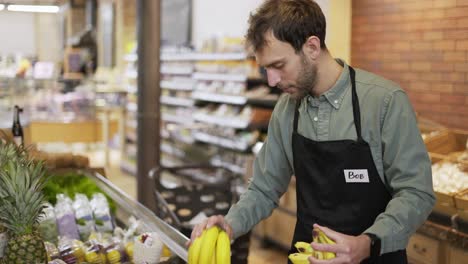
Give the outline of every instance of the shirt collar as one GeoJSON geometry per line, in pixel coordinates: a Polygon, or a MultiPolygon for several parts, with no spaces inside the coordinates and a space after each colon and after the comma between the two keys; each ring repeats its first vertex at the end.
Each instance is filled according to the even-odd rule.
{"type": "Polygon", "coordinates": [[[308,101],[313,103],[311,105],[318,105],[320,101],[327,100],[335,109],[339,109],[341,105],[347,88],[350,84],[349,67],[344,61],[340,59],[335,59],[343,68],[343,69],[336,83],[328,91],[323,94],[318,97],[320,98],[315,98],[309,95],[307,97],[308,101]]]}

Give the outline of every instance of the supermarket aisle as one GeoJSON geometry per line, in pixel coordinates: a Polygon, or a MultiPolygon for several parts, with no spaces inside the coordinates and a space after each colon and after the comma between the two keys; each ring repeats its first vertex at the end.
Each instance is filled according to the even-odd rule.
{"type": "MultiPolygon", "coordinates": [[[[132,197],[136,198],[136,182],[135,177],[122,172],[119,167],[120,157],[118,151],[111,151],[111,159],[110,166],[106,168],[106,175],[113,183],[132,197]]],[[[266,248],[262,247],[260,242],[258,239],[252,238],[249,257],[249,264],[262,264],[267,263],[276,264],[283,264],[287,263],[287,254],[277,249],[271,248],[266,248]]],[[[96,151],[94,152],[87,153],[92,167],[104,167],[104,153],[101,151],[96,151]]]]}

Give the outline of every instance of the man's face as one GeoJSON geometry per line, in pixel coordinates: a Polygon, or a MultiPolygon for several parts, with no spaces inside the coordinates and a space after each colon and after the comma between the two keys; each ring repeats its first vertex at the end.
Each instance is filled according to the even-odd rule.
{"type": "Polygon", "coordinates": [[[302,52],[298,54],[290,44],[276,39],[270,31],[266,36],[267,44],[260,50],[256,52],[256,58],[259,65],[265,67],[267,73],[268,83],[271,87],[276,87],[289,94],[296,99],[300,99],[311,92],[316,82],[317,72],[317,66],[310,61],[302,52]]]}

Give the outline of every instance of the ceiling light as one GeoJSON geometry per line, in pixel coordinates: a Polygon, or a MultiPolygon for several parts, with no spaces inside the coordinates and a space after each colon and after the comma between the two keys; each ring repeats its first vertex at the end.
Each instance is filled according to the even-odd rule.
{"type": "Polygon", "coordinates": [[[27,12],[31,12],[50,13],[56,13],[60,10],[58,6],[50,5],[8,5],[7,8],[8,11],[27,12]]]}
{"type": "Polygon", "coordinates": [[[4,9],[5,7],[5,5],[4,4],[0,4],[0,11],[4,9]]]}

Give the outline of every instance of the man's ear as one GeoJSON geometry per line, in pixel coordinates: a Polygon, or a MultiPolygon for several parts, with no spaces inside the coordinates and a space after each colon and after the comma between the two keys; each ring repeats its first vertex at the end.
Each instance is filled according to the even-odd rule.
{"type": "Polygon", "coordinates": [[[320,40],[318,37],[314,36],[310,36],[306,41],[303,46],[303,50],[305,55],[309,57],[310,59],[315,60],[318,58],[321,52],[321,47],[320,40]]]}

